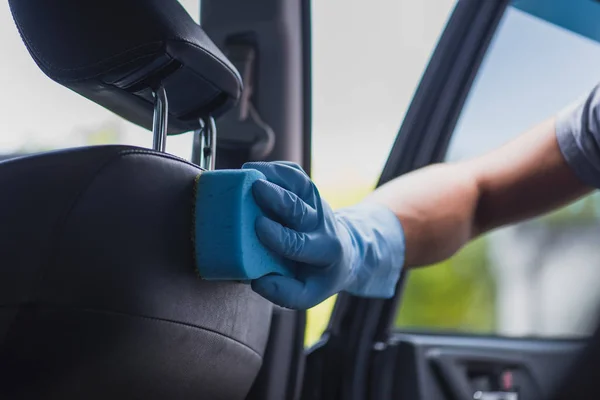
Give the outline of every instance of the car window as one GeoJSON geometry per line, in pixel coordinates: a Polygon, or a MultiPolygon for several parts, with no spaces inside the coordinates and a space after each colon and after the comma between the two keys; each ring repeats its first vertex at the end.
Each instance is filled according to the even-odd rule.
{"type": "MultiPolygon", "coordinates": [[[[414,92],[456,0],[374,0],[367,2],[363,0],[330,0],[312,2],[312,51],[313,95],[312,176],[323,197],[335,208],[351,205],[359,201],[375,187],[414,92]]],[[[308,312],[307,345],[312,344],[319,338],[328,321],[334,298],[308,312]]]]}
{"type": "MultiPolygon", "coordinates": [[[[15,153],[25,153],[80,146],[112,143],[136,145],[144,147],[152,147],[152,136],[150,132],[128,122],[92,102],[52,81],[43,74],[33,61],[20,37],[11,15],[8,2],[0,2],[0,51],[3,56],[3,61],[0,67],[0,85],[2,92],[0,99],[0,107],[2,114],[0,121],[0,157],[15,153]]],[[[169,138],[166,148],[169,152],[188,159],[191,154],[192,134],[187,134],[169,138]]],[[[199,18],[199,0],[179,0],[197,22],[199,18]]]]}
{"type": "MultiPolygon", "coordinates": [[[[600,267],[598,245],[600,234],[600,196],[593,194],[575,204],[541,218],[501,229],[484,236],[468,246],[456,256],[432,268],[420,269],[410,273],[396,322],[397,328],[424,330],[450,331],[508,336],[563,337],[580,337],[590,334],[595,325],[596,306],[600,298],[600,267]]],[[[452,161],[472,157],[497,147],[585,95],[600,81],[600,43],[578,33],[573,32],[516,8],[509,7],[496,34],[464,108],[450,145],[447,160],[452,161]]],[[[578,15],[572,10],[570,22],[578,15]]],[[[600,3],[595,10],[600,14],[600,3]]]]}

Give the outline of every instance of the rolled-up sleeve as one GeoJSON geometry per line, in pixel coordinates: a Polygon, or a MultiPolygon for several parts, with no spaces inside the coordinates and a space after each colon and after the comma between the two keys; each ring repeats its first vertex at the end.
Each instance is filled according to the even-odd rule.
{"type": "Polygon", "coordinates": [[[600,188],[600,85],[597,85],[585,99],[563,110],[557,115],[556,124],[556,134],[560,149],[567,162],[577,176],[586,184],[596,188],[600,188]]]}

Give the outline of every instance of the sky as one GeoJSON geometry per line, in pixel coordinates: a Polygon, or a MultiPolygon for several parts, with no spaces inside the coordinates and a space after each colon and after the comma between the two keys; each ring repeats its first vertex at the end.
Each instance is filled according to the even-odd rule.
{"type": "MultiPolygon", "coordinates": [[[[350,186],[374,184],[384,164],[414,92],[456,0],[321,0],[313,3],[313,173],[318,185],[345,188],[350,186]]],[[[472,155],[500,144],[535,122],[548,116],[586,92],[599,80],[600,48],[596,43],[557,28],[519,11],[511,10],[505,17],[459,124],[458,134],[451,144],[451,158],[458,158],[472,155]]],[[[122,143],[151,147],[151,133],[124,121],[93,103],[51,81],[42,74],[27,52],[12,21],[7,2],[0,2],[0,49],[4,61],[0,66],[0,106],[3,111],[0,121],[0,152],[10,152],[31,144],[57,148],[80,145],[81,132],[97,129],[103,125],[117,125],[125,133],[122,143]]],[[[168,139],[168,151],[183,157],[190,157],[191,135],[182,135],[168,139]]],[[[197,17],[200,5],[194,0],[182,0],[190,14],[197,17]]]]}
{"type": "Polygon", "coordinates": [[[451,143],[448,156],[452,159],[470,157],[499,146],[535,124],[554,115],[560,110],[584,96],[600,81],[600,44],[584,37],[551,24],[518,10],[509,9],[504,18],[482,66],[464,110],[451,143]]]}

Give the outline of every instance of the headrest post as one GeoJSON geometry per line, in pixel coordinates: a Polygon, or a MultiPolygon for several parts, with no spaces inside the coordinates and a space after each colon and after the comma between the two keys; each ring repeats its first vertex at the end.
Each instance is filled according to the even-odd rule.
{"type": "Polygon", "coordinates": [[[166,145],[168,121],[168,117],[169,111],[167,94],[165,88],[161,86],[157,91],[153,92],[154,100],[153,132],[153,148],[155,151],[164,152],[166,151],[166,145]]]}
{"type": "Polygon", "coordinates": [[[194,139],[192,157],[192,161],[205,170],[214,170],[216,167],[216,154],[217,130],[215,121],[213,117],[209,117],[205,119],[200,119],[200,128],[194,132],[194,139]]]}

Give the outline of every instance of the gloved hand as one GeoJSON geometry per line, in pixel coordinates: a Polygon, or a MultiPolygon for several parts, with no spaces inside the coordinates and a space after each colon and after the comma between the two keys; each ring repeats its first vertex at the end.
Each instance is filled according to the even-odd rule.
{"type": "Polygon", "coordinates": [[[259,170],[268,178],[254,183],[253,192],[256,202],[268,217],[261,217],[256,222],[256,231],[259,238],[266,246],[276,253],[291,261],[294,276],[267,275],[252,282],[253,290],[270,301],[283,307],[295,309],[307,309],[320,303],[338,292],[345,291],[365,297],[389,298],[393,296],[404,260],[404,237],[401,225],[396,216],[385,206],[372,203],[365,203],[335,212],[321,198],[317,189],[305,172],[297,165],[289,163],[246,163],[243,168],[259,170]]]}

